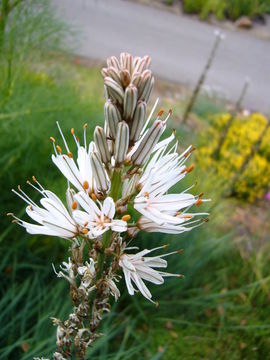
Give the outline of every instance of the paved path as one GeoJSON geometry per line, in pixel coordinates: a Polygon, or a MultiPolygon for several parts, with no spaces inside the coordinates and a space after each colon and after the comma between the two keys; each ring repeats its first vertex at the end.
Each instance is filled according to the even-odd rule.
{"type": "MultiPolygon", "coordinates": [[[[152,58],[152,69],[157,76],[183,84],[194,85],[197,80],[206,61],[214,40],[213,32],[215,28],[209,25],[184,16],[180,16],[134,3],[122,0],[52,0],[61,18],[73,25],[79,32],[75,50],[77,54],[96,59],[104,59],[113,54],[117,55],[122,51],[127,51],[137,55],[149,54],[152,58]]],[[[256,37],[244,31],[234,31],[225,30],[226,38],[221,44],[216,58],[207,78],[206,84],[223,90],[230,100],[235,100],[239,94],[246,76],[251,79],[251,84],[245,101],[245,105],[268,113],[270,109],[270,42],[256,37]]]]}

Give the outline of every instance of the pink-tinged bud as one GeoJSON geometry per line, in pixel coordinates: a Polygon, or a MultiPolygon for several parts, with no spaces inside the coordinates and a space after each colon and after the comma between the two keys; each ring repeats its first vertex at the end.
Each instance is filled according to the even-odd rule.
{"type": "Polygon", "coordinates": [[[110,96],[121,104],[122,104],[124,99],[124,91],[121,85],[120,85],[110,77],[105,77],[104,82],[104,84],[106,85],[108,92],[110,98],[110,96]]]}

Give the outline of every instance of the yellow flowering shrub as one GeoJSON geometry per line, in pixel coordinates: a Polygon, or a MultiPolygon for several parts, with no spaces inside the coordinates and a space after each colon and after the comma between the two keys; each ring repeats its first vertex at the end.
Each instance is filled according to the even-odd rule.
{"type": "MultiPolygon", "coordinates": [[[[206,169],[210,167],[216,170],[216,172],[224,181],[224,186],[229,188],[241,169],[245,160],[249,155],[253,145],[256,143],[266,125],[267,121],[266,117],[260,113],[254,113],[248,116],[237,116],[230,127],[220,152],[219,160],[213,159],[213,154],[217,148],[220,137],[224,131],[227,123],[230,119],[230,114],[224,113],[214,117],[212,124],[202,137],[202,143],[197,153],[197,159],[199,166],[206,169]]],[[[258,150],[249,162],[245,170],[240,174],[232,190],[238,195],[236,196],[252,201],[263,195],[270,183],[270,129],[269,127],[264,137],[258,150]]]]}

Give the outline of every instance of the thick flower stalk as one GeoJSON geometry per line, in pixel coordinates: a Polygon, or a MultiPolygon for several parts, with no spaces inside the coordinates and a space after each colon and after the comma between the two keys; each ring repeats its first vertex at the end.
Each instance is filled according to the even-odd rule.
{"type": "Polygon", "coordinates": [[[87,141],[87,125],[83,126],[82,143],[72,128],[73,147],[66,138],[57,122],[61,142],[51,137],[53,149],[52,161],[67,180],[66,205],[53,193],[42,186],[34,176],[28,183],[41,197],[40,204],[32,200],[28,193],[19,186],[17,190],[12,190],[27,204],[26,212],[33,222],[27,222],[10,213],[16,223],[25,228],[28,233],[55,236],[67,239],[70,243],[70,257],[60,265],[53,267],[55,274],[69,282],[73,311],[66,320],[54,318],[53,322],[57,327],[57,351],[53,354],[53,359],[84,359],[87,349],[100,334],[98,328],[104,312],[110,311],[110,302],[119,298],[118,280],[123,277],[130,295],[140,292],[145,298],[153,302],[151,294],[147,286],[147,282],[159,285],[163,284],[165,276],[183,276],[166,272],[167,261],[163,258],[178,252],[162,253],[163,246],[157,248],[139,250],[137,246],[127,247],[140,231],[179,234],[201,225],[208,214],[194,211],[194,207],[201,205],[204,201],[202,194],[195,196],[189,193],[189,189],[176,194],[170,192],[171,187],[184,180],[185,176],[192,171],[193,165],[186,166],[186,162],[194,150],[191,146],[180,155],[174,131],[170,136],[160,139],[165,130],[172,114],[171,109],[166,116],[163,110],[156,111],[157,101],[147,117],[146,109],[154,84],[154,78],[150,69],[150,58],[146,56],[142,58],[122,53],[119,60],[113,56],[107,60],[107,67],[102,70],[106,100],[104,110],[105,118],[104,127],[96,126],[91,143],[87,141]],[[162,254],[149,256],[152,252],[160,250],[162,254]]]}

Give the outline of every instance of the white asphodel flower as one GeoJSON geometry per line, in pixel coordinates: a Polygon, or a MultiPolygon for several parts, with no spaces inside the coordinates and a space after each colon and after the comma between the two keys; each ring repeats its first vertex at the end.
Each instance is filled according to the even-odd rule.
{"type": "Polygon", "coordinates": [[[171,149],[167,150],[168,144],[174,139],[173,135],[157,144],[153,156],[145,167],[143,174],[137,185],[141,189],[139,193],[135,198],[134,203],[134,208],[144,216],[140,222],[140,228],[149,231],[167,232],[172,233],[179,233],[184,231],[183,223],[191,219],[195,216],[209,214],[203,213],[197,213],[193,214],[187,213],[191,206],[200,204],[204,201],[200,197],[189,194],[185,191],[178,194],[167,194],[168,190],[182,179],[188,173],[193,170],[193,166],[187,167],[183,164],[191,153],[193,149],[190,147],[180,155],[176,153],[177,147],[177,142],[171,149]]]}
{"type": "Polygon", "coordinates": [[[12,191],[27,203],[26,212],[30,218],[39,224],[28,223],[16,217],[14,214],[10,213],[7,215],[12,215],[17,223],[26,229],[27,232],[31,234],[39,234],[57,236],[64,238],[75,238],[79,231],[78,227],[74,220],[69,213],[60,199],[52,192],[43,188],[36,179],[34,176],[33,179],[37,186],[34,185],[28,181],[28,184],[34,188],[42,195],[42,199],[40,201],[42,207],[38,206],[18,185],[18,191],[12,190],[12,191]]]}
{"type": "Polygon", "coordinates": [[[89,258],[89,262],[85,262],[85,265],[81,266],[78,267],[78,273],[82,278],[80,287],[83,289],[87,289],[85,290],[90,291],[95,287],[92,287],[89,289],[90,284],[91,285],[96,273],[95,268],[95,263],[93,259],[91,258],[89,258]]]}
{"type": "Polygon", "coordinates": [[[146,249],[135,254],[122,254],[120,258],[119,264],[122,269],[124,273],[125,280],[129,294],[134,295],[135,291],[139,290],[143,296],[152,302],[152,295],[147,287],[143,281],[147,281],[157,285],[160,285],[164,283],[164,277],[174,276],[178,277],[182,277],[182,275],[176,274],[167,273],[153,268],[167,268],[167,261],[162,258],[178,252],[176,251],[158,256],[153,257],[149,257],[145,256],[153,251],[166,247],[166,245],[164,246],[158,247],[150,250],[146,249]]]}
{"type": "Polygon", "coordinates": [[[75,210],[73,213],[74,218],[79,225],[83,226],[83,232],[87,234],[90,238],[94,238],[98,237],[108,230],[110,229],[117,232],[122,232],[127,230],[127,225],[126,221],[114,219],[115,211],[115,205],[113,200],[111,197],[107,197],[102,204],[98,199],[95,203],[85,192],[80,192],[74,196],[75,199],[84,211],[80,210],[75,210]]]}
{"type": "Polygon", "coordinates": [[[95,149],[95,145],[92,141],[87,148],[86,135],[86,124],[84,127],[84,146],[81,146],[78,139],[74,133],[74,129],[70,129],[77,147],[77,163],[73,160],[73,155],[69,148],[66,140],[63,134],[59,124],[57,123],[58,128],[64,143],[67,153],[68,154],[63,154],[60,146],[55,144],[55,139],[51,137],[53,144],[55,154],[52,155],[52,160],[58,168],[67,179],[76,189],[80,191],[84,191],[89,193],[96,192],[96,188],[92,169],[90,160],[90,156],[95,149]]]}

